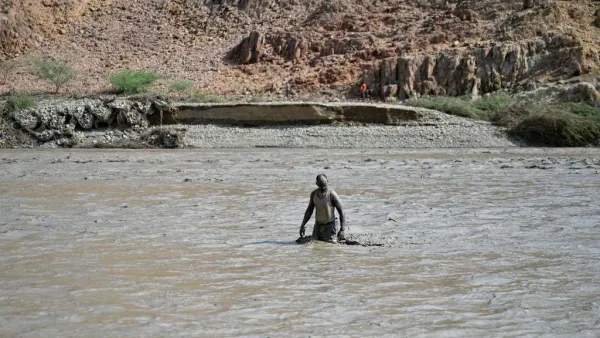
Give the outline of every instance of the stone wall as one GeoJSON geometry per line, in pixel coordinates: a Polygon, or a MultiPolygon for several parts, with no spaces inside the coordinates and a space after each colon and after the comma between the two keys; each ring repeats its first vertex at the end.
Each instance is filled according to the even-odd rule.
{"type": "Polygon", "coordinates": [[[41,104],[39,107],[17,111],[10,114],[10,119],[16,123],[18,127],[34,137],[39,141],[44,142],[55,139],[72,137],[76,130],[89,131],[97,129],[118,128],[145,128],[151,125],[150,118],[156,119],[162,111],[168,109],[166,103],[156,100],[101,99],[86,98],[85,99],[51,102],[47,104],[41,104]]]}

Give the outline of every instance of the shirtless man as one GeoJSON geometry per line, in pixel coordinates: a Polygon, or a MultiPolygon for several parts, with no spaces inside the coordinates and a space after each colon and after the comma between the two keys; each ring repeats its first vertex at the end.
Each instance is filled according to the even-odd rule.
{"type": "Polygon", "coordinates": [[[305,225],[310,219],[315,208],[316,208],[315,223],[313,230],[312,239],[331,242],[335,242],[336,238],[341,241],[345,239],[345,220],[341,202],[338,196],[334,190],[328,187],[327,178],[323,173],[316,177],[316,184],[319,188],[312,191],[307,209],[306,210],[302,224],[300,228],[300,237],[304,239],[305,233],[305,225]],[[340,222],[340,229],[337,233],[336,219],[335,216],[334,207],[338,211],[340,222]]]}

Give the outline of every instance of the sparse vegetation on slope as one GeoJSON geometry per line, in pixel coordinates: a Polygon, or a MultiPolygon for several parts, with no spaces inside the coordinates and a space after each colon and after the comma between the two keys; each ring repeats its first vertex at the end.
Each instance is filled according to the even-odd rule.
{"type": "Polygon", "coordinates": [[[65,85],[75,80],[77,76],[76,72],[69,64],[67,60],[56,60],[46,56],[32,58],[30,73],[54,86],[56,93],[65,85]]]}
{"type": "Polygon", "coordinates": [[[28,94],[18,93],[10,96],[7,101],[6,106],[6,111],[8,113],[17,111],[34,107],[37,105],[36,100],[33,96],[28,94]]]}
{"type": "Polygon", "coordinates": [[[170,88],[174,91],[180,93],[184,93],[190,91],[193,87],[193,82],[187,80],[183,80],[181,81],[176,81],[172,83],[170,88]]]}
{"type": "Polygon", "coordinates": [[[143,92],[158,79],[158,75],[155,72],[126,70],[118,73],[109,77],[109,81],[117,94],[134,94],[143,92]]]}

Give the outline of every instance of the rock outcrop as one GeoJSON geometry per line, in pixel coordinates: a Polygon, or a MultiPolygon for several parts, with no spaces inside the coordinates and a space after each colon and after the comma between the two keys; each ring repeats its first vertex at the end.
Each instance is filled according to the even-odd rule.
{"type": "Polygon", "coordinates": [[[264,43],[264,37],[257,32],[252,32],[249,36],[243,39],[242,42],[231,51],[229,57],[231,59],[237,59],[241,64],[255,63],[257,62],[261,53],[262,47],[264,43]]]}
{"type": "Polygon", "coordinates": [[[581,81],[573,83],[548,85],[531,91],[522,92],[517,95],[518,98],[522,100],[542,100],[548,103],[571,102],[582,102],[594,106],[600,107],[600,81],[594,85],[593,83],[581,81]]]}
{"type": "MultiPolygon", "coordinates": [[[[300,36],[296,36],[292,34],[282,34],[284,35],[274,34],[264,35],[254,30],[236,46],[232,49],[228,55],[228,59],[236,61],[242,64],[250,64],[260,62],[261,56],[265,55],[266,48],[269,48],[271,52],[287,61],[293,61],[307,55],[309,47],[304,38],[300,36]]],[[[319,50],[317,46],[312,48],[319,50]]]]}
{"type": "Polygon", "coordinates": [[[513,44],[503,44],[490,47],[481,47],[465,50],[450,50],[431,55],[407,56],[382,60],[378,67],[365,71],[363,79],[374,95],[384,97],[394,96],[404,99],[417,95],[437,95],[460,96],[476,90],[482,94],[502,89],[515,88],[523,85],[526,81],[543,74],[555,76],[563,75],[567,76],[578,75],[578,68],[583,62],[583,48],[578,42],[562,36],[555,36],[513,44]]]}
{"type": "Polygon", "coordinates": [[[33,108],[17,111],[10,114],[9,118],[15,122],[18,127],[41,142],[72,137],[76,130],[87,131],[96,129],[117,128],[146,128],[150,126],[150,120],[157,121],[156,125],[160,124],[160,117],[167,104],[159,100],[139,100],[117,99],[84,99],[54,103],[33,108]]]}

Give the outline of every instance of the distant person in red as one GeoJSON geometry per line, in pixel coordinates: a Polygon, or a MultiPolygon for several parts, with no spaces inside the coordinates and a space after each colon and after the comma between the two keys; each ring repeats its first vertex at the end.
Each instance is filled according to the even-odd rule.
{"type": "Polygon", "coordinates": [[[364,101],[367,97],[367,85],[364,83],[362,83],[362,85],[360,87],[361,96],[364,101]]]}

